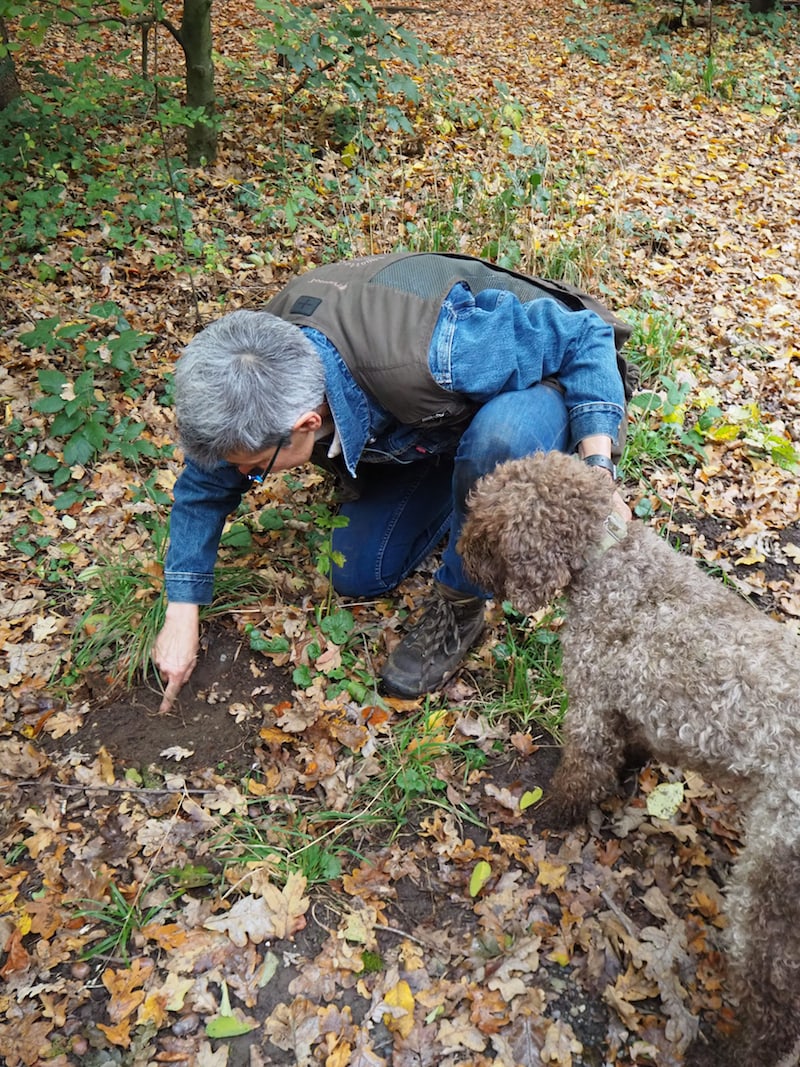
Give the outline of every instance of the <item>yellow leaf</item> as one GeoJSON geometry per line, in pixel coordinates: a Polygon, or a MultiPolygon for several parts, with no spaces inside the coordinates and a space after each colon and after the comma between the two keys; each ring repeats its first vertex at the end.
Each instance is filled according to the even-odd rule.
{"type": "Polygon", "coordinates": [[[678,810],[684,798],[684,782],[662,783],[656,786],[647,796],[647,812],[652,817],[666,819],[671,818],[678,810]]]}
{"type": "Polygon", "coordinates": [[[414,1025],[413,1015],[415,1003],[410,987],[406,981],[400,980],[394,988],[389,990],[384,997],[384,1001],[387,1006],[395,1009],[394,1013],[384,1013],[383,1018],[383,1024],[390,1030],[399,1034],[404,1038],[408,1037],[414,1025]]]}
{"type": "Polygon", "coordinates": [[[475,864],[470,880],[469,887],[470,896],[474,898],[483,888],[491,876],[492,872],[491,865],[486,861],[482,860],[475,864]]]}
{"type": "Polygon", "coordinates": [[[130,1031],[130,1021],[126,1018],[111,1027],[102,1023],[97,1023],[97,1028],[103,1032],[112,1044],[127,1048],[131,1044],[130,1031]]]}
{"type": "Polygon", "coordinates": [[[519,805],[520,811],[523,811],[540,800],[543,795],[543,791],[540,786],[535,788],[535,789],[524,792],[520,798],[519,805]]]}
{"type": "Polygon", "coordinates": [[[440,709],[430,713],[425,720],[425,726],[426,732],[431,732],[435,731],[446,724],[449,713],[448,709],[440,709]]]}
{"type": "Polygon", "coordinates": [[[753,565],[764,562],[766,558],[763,553],[759,552],[756,548],[752,548],[746,556],[740,558],[737,562],[742,565],[753,565]]]}
{"type": "MultiPolygon", "coordinates": [[[[247,781],[247,790],[251,795],[258,796],[263,796],[268,795],[271,791],[268,786],[251,778],[247,781]]],[[[264,733],[262,729],[261,733],[262,737],[264,733]]],[[[273,731],[276,733],[280,733],[280,731],[273,731]]]]}
{"type": "Polygon", "coordinates": [[[169,951],[180,947],[186,940],[187,935],[185,929],[176,923],[164,924],[157,924],[153,923],[143,927],[141,932],[146,938],[156,941],[162,949],[169,951]]]}
{"type": "Polygon", "coordinates": [[[137,1027],[151,1021],[157,1030],[161,1029],[167,1019],[166,998],[162,991],[155,991],[147,994],[145,1001],[139,1007],[136,1022],[137,1027]]]}
{"type": "Polygon", "coordinates": [[[538,870],[536,880],[539,884],[553,889],[563,887],[567,870],[567,866],[563,864],[555,864],[543,859],[538,865],[538,870]]]}
{"type": "Polygon", "coordinates": [[[108,785],[114,784],[115,778],[113,759],[104,746],[100,746],[98,753],[98,762],[101,776],[104,782],[108,785]]]}
{"type": "Polygon", "coordinates": [[[740,434],[740,428],[729,423],[725,423],[718,426],[714,427],[707,431],[707,436],[711,439],[717,441],[728,441],[735,440],[740,434]]]}
{"type": "Polygon", "coordinates": [[[327,1057],[325,1061],[325,1067],[346,1067],[351,1061],[352,1046],[346,1041],[341,1041],[327,1057]]]}
{"type": "Polygon", "coordinates": [[[131,1015],[145,999],[145,992],[139,988],[152,973],[153,965],[151,960],[135,959],[129,969],[121,969],[117,971],[107,968],[102,975],[102,981],[111,996],[107,1009],[113,1023],[120,1023],[131,1015]]]}

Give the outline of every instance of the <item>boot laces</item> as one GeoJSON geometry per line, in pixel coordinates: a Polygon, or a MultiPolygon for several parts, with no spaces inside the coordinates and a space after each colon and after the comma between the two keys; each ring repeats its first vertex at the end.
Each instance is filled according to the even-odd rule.
{"type": "Polygon", "coordinates": [[[467,609],[472,607],[471,598],[465,600],[463,606],[446,598],[438,593],[434,593],[427,603],[424,613],[408,633],[405,641],[407,648],[419,650],[425,657],[437,653],[447,655],[455,654],[459,651],[461,640],[459,613],[458,608],[467,609]]]}

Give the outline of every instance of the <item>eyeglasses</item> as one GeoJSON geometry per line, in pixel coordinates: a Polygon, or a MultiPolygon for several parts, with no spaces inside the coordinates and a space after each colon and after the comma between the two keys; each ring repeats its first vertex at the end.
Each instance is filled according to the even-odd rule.
{"type": "Polygon", "coordinates": [[[291,438],[287,434],[280,438],[276,448],[268,464],[261,470],[255,473],[249,473],[247,476],[251,484],[257,485],[261,485],[273,469],[279,453],[285,446],[291,438]]]}

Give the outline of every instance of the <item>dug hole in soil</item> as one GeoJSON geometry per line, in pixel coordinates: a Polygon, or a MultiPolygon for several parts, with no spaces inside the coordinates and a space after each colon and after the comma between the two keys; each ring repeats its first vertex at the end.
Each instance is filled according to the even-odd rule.
{"type": "Polygon", "coordinates": [[[260,710],[264,704],[275,704],[291,699],[292,681],[285,671],[274,666],[267,658],[250,650],[245,639],[233,629],[217,623],[205,629],[197,666],[169,713],[158,712],[163,693],[154,670],[145,682],[126,690],[93,691],[90,710],[77,733],[42,744],[50,756],[65,755],[76,749],[92,755],[104,747],[119,770],[157,768],[188,774],[208,769],[237,778],[258,764],[253,753],[262,719],[260,710]]]}

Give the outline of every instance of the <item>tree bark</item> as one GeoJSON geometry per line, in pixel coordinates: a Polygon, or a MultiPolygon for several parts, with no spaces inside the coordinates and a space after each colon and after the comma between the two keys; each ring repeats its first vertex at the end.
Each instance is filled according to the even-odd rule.
{"type": "Polygon", "coordinates": [[[774,9],[776,5],[776,0],[750,0],[749,6],[750,11],[755,14],[759,14],[766,13],[774,9]]]}
{"type": "Polygon", "coordinates": [[[215,109],[214,70],[212,56],[211,0],[184,0],[180,37],[184,52],[186,69],[186,100],[188,107],[201,107],[208,121],[200,120],[187,130],[187,161],[190,166],[199,166],[203,161],[214,162],[217,154],[217,135],[213,120],[215,109]]]}
{"type": "MultiPolygon", "coordinates": [[[[0,58],[0,111],[6,107],[21,94],[21,90],[17,77],[13,57],[9,52],[0,58]]],[[[4,20],[0,16],[0,41],[6,46],[9,42],[7,28],[4,20]]]]}

